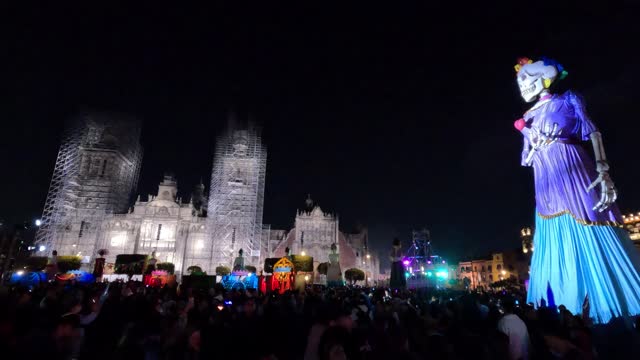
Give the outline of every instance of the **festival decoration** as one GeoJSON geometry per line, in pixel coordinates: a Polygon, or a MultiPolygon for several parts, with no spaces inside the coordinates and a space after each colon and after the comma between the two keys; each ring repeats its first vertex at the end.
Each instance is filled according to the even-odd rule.
{"type": "Polygon", "coordinates": [[[91,283],[95,281],[95,278],[92,273],[90,273],[83,271],[76,270],[61,274],[57,274],[55,277],[57,281],[75,281],[79,283],[91,283]]]}
{"type": "Polygon", "coordinates": [[[574,314],[581,313],[585,297],[589,298],[589,315],[596,322],[605,323],[614,317],[640,314],[640,255],[633,249],[629,236],[621,226],[621,216],[615,204],[617,192],[608,172],[609,168],[600,132],[585,112],[582,99],[571,91],[561,94],[551,94],[549,88],[555,79],[566,75],[566,70],[556,61],[545,58],[537,62],[518,60],[517,80],[523,100],[536,103],[513,125],[525,136],[521,164],[534,169],[536,209],[536,223],[532,251],[531,267],[527,301],[539,306],[553,304],[563,305],[574,314]],[[595,156],[595,163],[580,143],[591,140],[595,156]]]}
{"type": "Polygon", "coordinates": [[[286,257],[284,257],[274,264],[273,269],[273,279],[278,282],[277,287],[281,293],[291,288],[292,282],[292,274],[295,270],[293,262],[286,257]]]}

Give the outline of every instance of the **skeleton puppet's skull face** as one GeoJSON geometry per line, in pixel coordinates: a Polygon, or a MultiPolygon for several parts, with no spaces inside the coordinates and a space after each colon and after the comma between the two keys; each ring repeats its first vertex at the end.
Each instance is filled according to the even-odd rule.
{"type": "Polygon", "coordinates": [[[557,77],[558,73],[555,67],[550,65],[546,66],[541,60],[533,63],[522,66],[517,74],[517,80],[521,94],[521,95],[526,102],[532,102],[544,89],[548,88],[551,83],[557,77]]]}

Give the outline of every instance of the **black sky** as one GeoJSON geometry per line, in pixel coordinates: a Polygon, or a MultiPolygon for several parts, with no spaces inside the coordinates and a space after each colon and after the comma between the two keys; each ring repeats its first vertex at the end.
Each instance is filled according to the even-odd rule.
{"type": "Polygon", "coordinates": [[[527,109],[516,89],[513,67],[517,56],[557,58],[570,72],[562,87],[575,89],[586,97],[590,114],[602,130],[624,212],[640,209],[640,193],[634,188],[640,178],[637,159],[639,80],[635,51],[640,33],[631,1],[611,1],[598,5],[570,1],[489,7],[484,1],[470,7],[460,2],[416,7],[375,8],[370,4],[332,6],[325,2],[314,6],[271,5],[213,6],[209,8],[161,8],[158,4],[130,7],[82,7],[57,3],[50,8],[3,8],[2,86],[0,167],[2,174],[0,217],[10,222],[39,217],[56,156],[63,121],[84,108],[125,112],[143,120],[144,156],[139,193],[154,193],[165,169],[176,173],[184,197],[201,177],[209,183],[215,136],[224,128],[229,107],[250,114],[262,127],[269,153],[264,222],[278,228],[290,228],[297,210],[308,192],[325,210],[339,213],[344,231],[358,223],[368,225],[373,244],[386,251],[394,235],[408,240],[411,228],[430,227],[437,252],[456,258],[518,245],[518,230],[533,221],[533,187],[531,170],[519,167],[521,138],[511,124],[527,109]]]}

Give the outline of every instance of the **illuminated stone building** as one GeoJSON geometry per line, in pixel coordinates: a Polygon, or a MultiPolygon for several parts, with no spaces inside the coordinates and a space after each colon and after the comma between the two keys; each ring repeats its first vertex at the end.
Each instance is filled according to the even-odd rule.
{"type": "Polygon", "coordinates": [[[154,254],[158,262],[174,263],[176,276],[184,274],[189,266],[195,265],[212,275],[218,265],[231,267],[238,250],[243,249],[246,265],[255,266],[260,272],[266,257],[283,257],[288,246],[294,254],[314,256],[314,270],[319,263],[328,261],[331,245],[337,244],[343,274],[348,268],[359,268],[367,274],[367,280],[376,281],[379,275],[379,260],[368,248],[368,233],[366,228],[352,234],[339,231],[339,216],[325,212],[309,198],[304,208],[296,213],[294,228],[290,230],[278,230],[262,223],[266,169],[266,148],[262,142],[259,129],[250,124],[243,128],[231,126],[217,139],[209,195],[205,196],[205,185],[199,183],[186,200],[178,196],[178,182],[173,174],[166,174],[158,186],[158,193],[139,197],[133,201],[142,158],[139,124],[112,117],[86,115],[69,127],[69,132],[60,149],[35,246],[35,256],[50,256],[54,250],[59,255],[79,255],[85,269],[90,269],[100,250],[107,250],[106,264],[114,264],[117,254],[154,254]]]}
{"type": "Polygon", "coordinates": [[[623,215],[623,219],[624,227],[629,233],[635,247],[640,251],[640,213],[633,214],[623,215]]]}
{"type": "MultiPolygon", "coordinates": [[[[374,281],[379,278],[379,259],[368,247],[368,232],[365,227],[356,233],[351,234],[340,231],[339,226],[339,217],[334,214],[325,212],[308,197],[303,209],[297,211],[293,228],[287,232],[280,230],[271,230],[277,232],[277,236],[272,236],[270,241],[271,257],[280,257],[285,255],[286,248],[290,249],[292,254],[296,254],[312,256],[314,260],[314,270],[321,263],[330,261],[328,257],[332,244],[336,243],[341,268],[343,272],[350,268],[357,268],[363,270],[368,278],[374,281]]],[[[318,277],[315,282],[323,282],[318,277]]]]}
{"type": "Polygon", "coordinates": [[[516,250],[494,253],[490,256],[482,257],[478,259],[459,262],[456,273],[458,279],[471,289],[486,288],[494,282],[511,278],[517,279],[520,283],[524,283],[529,277],[528,267],[529,267],[528,257],[524,255],[521,249],[516,250]]]}

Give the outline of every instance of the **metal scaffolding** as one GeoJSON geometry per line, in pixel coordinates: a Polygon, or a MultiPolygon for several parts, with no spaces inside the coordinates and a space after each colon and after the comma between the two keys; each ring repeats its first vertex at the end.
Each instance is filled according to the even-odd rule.
{"type": "Polygon", "coordinates": [[[208,237],[211,242],[211,255],[210,272],[220,265],[230,266],[239,249],[243,249],[246,265],[259,266],[261,251],[262,225],[267,150],[262,144],[259,130],[251,125],[245,130],[230,129],[217,139],[212,174],[208,208],[208,237]]]}
{"type": "Polygon", "coordinates": [[[60,255],[72,252],[65,248],[66,241],[76,250],[83,249],[88,252],[95,251],[96,237],[87,236],[87,232],[98,230],[98,221],[107,214],[126,212],[137,185],[142,155],[142,148],[139,141],[141,128],[138,121],[101,114],[84,114],[71,120],[65,128],[43,212],[40,229],[36,235],[36,252],[40,255],[50,254],[52,250],[58,250],[60,255]],[[75,240],[70,238],[70,231],[78,232],[75,240]],[[79,247],[80,239],[84,236],[84,242],[93,241],[79,247]]]}
{"type": "Polygon", "coordinates": [[[418,271],[428,265],[431,265],[432,252],[430,232],[426,228],[418,231],[412,231],[412,243],[407,250],[405,257],[404,258],[410,262],[404,266],[409,267],[417,271],[418,271]]]}

